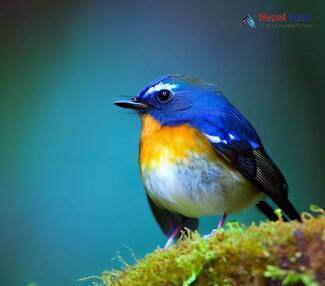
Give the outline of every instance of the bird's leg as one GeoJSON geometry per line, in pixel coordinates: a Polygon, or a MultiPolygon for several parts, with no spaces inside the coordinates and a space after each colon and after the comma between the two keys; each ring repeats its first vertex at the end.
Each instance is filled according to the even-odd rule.
{"type": "Polygon", "coordinates": [[[218,224],[217,229],[218,230],[220,230],[223,226],[227,217],[227,212],[224,212],[218,224]]]}
{"type": "Polygon", "coordinates": [[[178,235],[182,228],[182,226],[180,225],[176,227],[174,231],[168,239],[163,249],[163,250],[167,250],[173,243],[174,240],[178,235]]]}
{"type": "Polygon", "coordinates": [[[222,228],[224,224],[227,217],[227,212],[224,212],[222,215],[222,216],[218,224],[217,229],[213,229],[208,235],[204,235],[204,238],[209,238],[216,232],[222,228]]]}

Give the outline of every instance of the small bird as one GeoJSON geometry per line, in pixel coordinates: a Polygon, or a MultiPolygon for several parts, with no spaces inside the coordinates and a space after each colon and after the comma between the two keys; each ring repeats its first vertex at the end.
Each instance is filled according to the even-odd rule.
{"type": "Polygon", "coordinates": [[[263,200],[268,197],[283,211],[287,218],[300,220],[300,216],[288,199],[288,186],[284,177],[281,172],[264,149],[261,140],[253,127],[248,121],[226,98],[214,85],[187,75],[167,75],[156,80],[150,84],[136,96],[126,101],[117,101],[113,103],[117,106],[135,110],[140,116],[142,123],[142,128],[139,149],[139,166],[142,179],[150,206],[154,216],[163,231],[169,238],[165,246],[166,249],[172,244],[174,239],[178,238],[184,228],[197,229],[199,217],[218,214],[222,215],[218,225],[217,230],[223,226],[228,213],[239,211],[254,203],[271,220],[277,219],[272,207],[263,200]]]}

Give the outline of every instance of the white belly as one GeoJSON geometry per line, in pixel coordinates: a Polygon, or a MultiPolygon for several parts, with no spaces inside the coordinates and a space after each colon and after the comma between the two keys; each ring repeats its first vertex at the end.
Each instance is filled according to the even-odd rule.
{"type": "Polygon", "coordinates": [[[146,189],[150,197],[159,205],[171,211],[176,212],[189,217],[198,217],[206,215],[220,214],[226,211],[231,212],[237,211],[246,207],[257,200],[260,194],[253,184],[249,181],[238,171],[234,169],[230,170],[222,160],[217,162],[210,162],[206,158],[196,155],[192,155],[188,160],[172,164],[167,162],[153,169],[142,169],[142,178],[146,189]]]}

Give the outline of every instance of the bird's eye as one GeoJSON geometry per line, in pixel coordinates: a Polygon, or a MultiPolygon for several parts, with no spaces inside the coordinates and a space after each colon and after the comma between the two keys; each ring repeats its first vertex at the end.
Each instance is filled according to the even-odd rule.
{"type": "Polygon", "coordinates": [[[166,89],[162,90],[160,90],[157,95],[158,100],[162,103],[166,103],[167,102],[171,99],[172,95],[171,91],[170,91],[166,89]]]}

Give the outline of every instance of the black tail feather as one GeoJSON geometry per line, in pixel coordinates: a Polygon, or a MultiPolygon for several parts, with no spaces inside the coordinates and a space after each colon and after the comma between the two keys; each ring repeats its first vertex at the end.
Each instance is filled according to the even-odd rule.
{"type": "Polygon", "coordinates": [[[287,216],[289,218],[292,220],[297,220],[301,222],[301,217],[298,212],[288,199],[284,200],[279,200],[275,201],[280,208],[287,216]]]}
{"type": "MultiPolygon", "coordinates": [[[[275,214],[274,210],[267,202],[263,201],[260,201],[256,203],[256,207],[270,220],[273,221],[277,221],[279,219],[277,215],[275,214]]],[[[286,221],[288,221],[286,217],[283,216],[283,220],[286,221]]]]}

